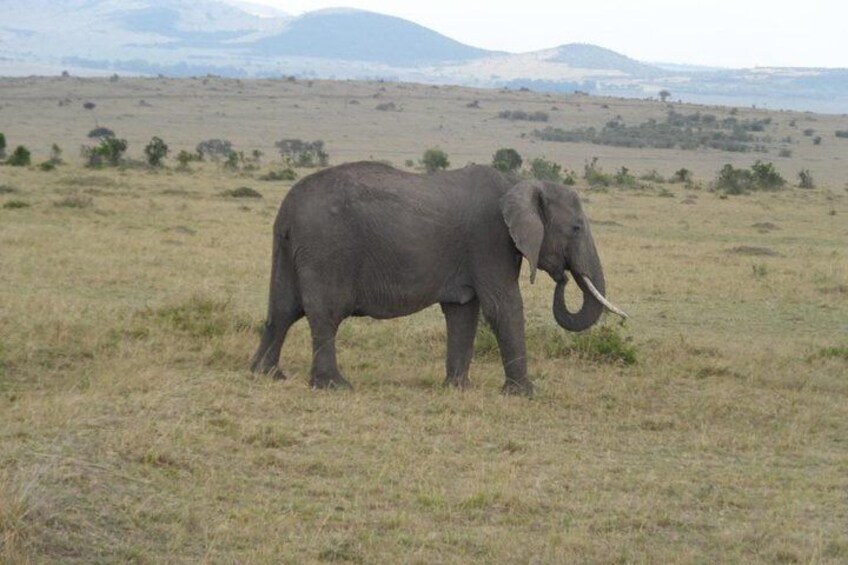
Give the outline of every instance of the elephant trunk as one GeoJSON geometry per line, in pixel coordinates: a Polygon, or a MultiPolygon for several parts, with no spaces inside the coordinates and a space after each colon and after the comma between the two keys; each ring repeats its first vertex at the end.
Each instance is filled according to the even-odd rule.
{"type": "MultiPolygon", "coordinates": [[[[566,279],[559,280],[554,291],[553,304],[553,314],[558,324],[566,330],[575,332],[584,331],[597,322],[603,312],[605,306],[590,289],[586,281],[582,275],[575,275],[575,279],[583,294],[583,302],[579,310],[574,313],[570,312],[566,305],[564,292],[566,279]]],[[[603,296],[605,289],[603,274],[594,278],[594,285],[597,291],[603,296]]]]}

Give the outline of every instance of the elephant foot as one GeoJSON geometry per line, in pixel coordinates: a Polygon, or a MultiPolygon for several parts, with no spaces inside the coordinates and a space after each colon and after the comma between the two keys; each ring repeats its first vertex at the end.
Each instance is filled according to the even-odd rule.
{"type": "Polygon", "coordinates": [[[310,381],[310,387],[313,389],[318,389],[323,390],[327,389],[338,390],[353,390],[352,385],[345,379],[339,375],[333,376],[313,376],[310,381]]]}
{"type": "Polygon", "coordinates": [[[506,395],[531,397],[534,395],[535,389],[534,385],[528,380],[526,379],[521,381],[507,380],[502,387],[502,393],[506,395]]]}
{"type": "Polygon", "coordinates": [[[471,384],[470,380],[467,375],[464,375],[460,377],[452,376],[448,376],[445,380],[443,384],[444,388],[453,388],[461,390],[466,390],[470,388],[471,384]]]}
{"type": "Polygon", "coordinates": [[[276,366],[265,368],[253,368],[252,371],[255,375],[266,376],[270,377],[274,380],[287,380],[287,375],[283,371],[276,366]]]}

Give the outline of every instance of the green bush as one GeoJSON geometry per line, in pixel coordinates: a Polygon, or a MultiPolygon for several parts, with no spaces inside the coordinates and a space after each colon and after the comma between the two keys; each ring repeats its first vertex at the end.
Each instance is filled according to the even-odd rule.
{"type": "Polygon", "coordinates": [[[153,167],[159,167],[162,165],[162,161],[167,155],[169,151],[168,145],[163,140],[157,136],[154,136],[144,149],[144,151],[148,164],[153,167]]]}
{"type": "Polygon", "coordinates": [[[271,171],[266,174],[259,177],[259,180],[266,181],[292,181],[297,179],[297,174],[294,169],[290,167],[286,167],[277,171],[271,171]]]}
{"type": "Polygon", "coordinates": [[[233,150],[231,141],[220,139],[210,139],[200,142],[196,147],[196,153],[200,156],[200,160],[204,160],[207,156],[214,161],[219,161],[220,159],[227,158],[233,150]]]}
{"type": "Polygon", "coordinates": [[[523,163],[523,160],[520,155],[515,149],[509,148],[501,148],[496,151],[493,157],[493,164],[495,168],[504,172],[511,172],[520,169],[523,163]]]}
{"type": "Polygon", "coordinates": [[[447,153],[438,148],[429,148],[424,153],[421,162],[427,172],[431,173],[448,168],[450,164],[447,153]]]}
{"type": "Polygon", "coordinates": [[[664,122],[652,119],[634,126],[628,126],[619,118],[609,121],[601,128],[591,127],[568,130],[550,127],[535,131],[533,135],[545,141],[568,142],[586,142],[604,145],[639,148],[649,147],[658,148],[677,148],[687,150],[707,148],[738,152],[754,151],[765,152],[764,139],[757,137],[754,133],[763,132],[771,122],[771,118],[741,121],[734,117],[729,117],[721,120],[712,114],[697,113],[688,115],[670,111],[664,122]]]}
{"type": "Polygon", "coordinates": [[[105,127],[97,127],[89,131],[88,136],[90,138],[101,138],[114,137],[115,135],[114,131],[109,128],[105,127]]]}
{"type": "Polygon", "coordinates": [[[776,190],[785,186],[786,181],[775,169],[772,163],[764,163],[758,160],[750,169],[737,169],[727,163],[719,173],[715,185],[716,189],[729,194],[742,194],[754,190],[776,190]]]}
{"type": "Polygon", "coordinates": [[[83,147],[83,155],[87,160],[87,166],[97,168],[104,166],[117,166],[120,164],[128,145],[126,140],[113,137],[109,137],[101,140],[100,144],[95,147],[83,147]]]}
{"type": "Polygon", "coordinates": [[[7,143],[6,138],[4,133],[0,132],[0,159],[5,159],[6,155],[6,151],[7,143]]]}
{"type": "Polygon", "coordinates": [[[6,161],[7,165],[20,167],[29,166],[31,163],[31,152],[24,146],[18,146],[6,161]]]}
{"type": "Polygon", "coordinates": [[[536,179],[557,182],[561,182],[561,175],[562,167],[558,164],[543,158],[534,158],[530,163],[529,170],[532,177],[536,179]]]}
{"type": "Polygon", "coordinates": [[[689,183],[692,181],[692,172],[686,168],[682,168],[674,172],[672,178],[672,182],[689,183]]]}
{"type": "Polygon", "coordinates": [[[323,167],[328,165],[329,161],[329,155],[324,149],[324,142],[320,140],[308,142],[298,139],[283,139],[275,143],[283,159],[299,167],[309,168],[318,166],[323,167]]]}
{"type": "Polygon", "coordinates": [[[244,186],[234,189],[226,190],[222,192],[222,196],[234,198],[263,198],[262,194],[250,187],[244,186]]]}
{"type": "Polygon", "coordinates": [[[755,186],[756,188],[766,190],[775,190],[783,187],[786,183],[785,179],[776,171],[772,163],[764,163],[758,160],[751,168],[755,186]]]}
{"type": "Polygon", "coordinates": [[[546,122],[550,119],[547,113],[540,111],[530,113],[520,110],[511,111],[506,110],[499,112],[498,117],[504,119],[515,121],[519,120],[523,121],[546,122]]]}
{"type": "Polygon", "coordinates": [[[594,157],[590,162],[584,162],[584,179],[588,182],[590,186],[610,186],[613,182],[612,177],[604,172],[598,164],[598,157],[594,157]]]}
{"type": "Polygon", "coordinates": [[[190,162],[201,161],[204,159],[200,153],[195,153],[184,150],[180,150],[176,158],[179,164],[179,168],[183,169],[187,169],[190,162]]]}
{"type": "Polygon", "coordinates": [[[839,138],[848,138],[848,130],[838,130],[835,132],[835,136],[839,138]]]}

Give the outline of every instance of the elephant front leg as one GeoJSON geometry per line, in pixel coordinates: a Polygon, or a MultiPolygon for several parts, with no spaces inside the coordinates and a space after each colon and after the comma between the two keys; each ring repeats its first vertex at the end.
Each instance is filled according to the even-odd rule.
{"type": "Polygon", "coordinates": [[[465,304],[442,303],[441,307],[446,320],[447,330],[446,378],[444,385],[464,389],[470,386],[468,374],[473,352],[473,346],[479,315],[479,302],[476,298],[465,304]]]}
{"type": "Polygon", "coordinates": [[[527,368],[525,334],[523,311],[523,304],[517,286],[514,291],[508,295],[506,299],[498,303],[483,304],[484,314],[496,337],[500,351],[505,373],[505,382],[502,389],[505,394],[532,396],[534,392],[534,386],[527,376],[527,368]]]}

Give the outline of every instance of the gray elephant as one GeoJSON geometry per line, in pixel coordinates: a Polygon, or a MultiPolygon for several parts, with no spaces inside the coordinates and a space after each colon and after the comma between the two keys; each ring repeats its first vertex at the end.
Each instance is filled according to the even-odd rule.
{"type": "Polygon", "coordinates": [[[335,337],[341,321],[350,316],[368,316],[380,319],[409,315],[439,302],[447,324],[447,385],[466,388],[480,308],[496,336],[506,376],[504,393],[532,395],[533,386],[527,375],[523,305],[518,283],[522,254],[530,263],[530,281],[534,281],[538,266],[557,282],[553,304],[554,319],[566,330],[581,331],[596,323],[604,308],[625,315],[604,298],[605,279],[589,226],[576,191],[556,183],[526,180],[518,182],[491,167],[475,165],[456,170],[428,175],[409,174],[375,162],[357,162],[325,169],[297,182],[282,202],[273,229],[273,249],[268,312],[264,332],[252,362],[253,372],[286,378],[277,366],[282,345],[290,326],[305,315],[311,331],[313,352],[310,384],[314,388],[351,388],[337,367],[335,337]],[[574,314],[565,307],[566,269],[572,273],[584,296],[582,307],[574,314]]]}

